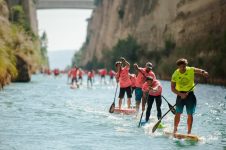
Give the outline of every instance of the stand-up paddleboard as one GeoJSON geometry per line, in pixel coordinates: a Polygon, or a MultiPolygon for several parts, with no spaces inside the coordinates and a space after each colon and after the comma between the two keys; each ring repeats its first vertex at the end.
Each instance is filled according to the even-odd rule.
{"type": "Polygon", "coordinates": [[[166,131],[163,133],[168,136],[171,136],[178,139],[183,139],[195,141],[200,141],[200,139],[197,135],[189,134],[174,133],[166,131]]]}
{"type": "Polygon", "coordinates": [[[117,107],[114,108],[114,113],[122,113],[128,115],[136,113],[136,109],[132,108],[131,109],[127,108],[122,108],[120,109],[117,107]]]}
{"type": "Polygon", "coordinates": [[[72,89],[80,88],[79,87],[79,85],[73,84],[69,87],[72,89]]]}

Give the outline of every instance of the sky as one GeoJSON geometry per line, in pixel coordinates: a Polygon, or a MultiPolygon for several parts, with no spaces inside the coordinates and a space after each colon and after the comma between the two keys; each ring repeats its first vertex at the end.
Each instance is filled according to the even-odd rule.
{"type": "Polygon", "coordinates": [[[63,69],[67,67],[69,65],[71,65],[71,61],[74,53],[81,48],[82,44],[85,42],[86,36],[87,26],[88,22],[85,20],[91,17],[92,10],[82,9],[50,9],[48,10],[38,10],[37,12],[38,20],[39,36],[40,34],[41,36],[44,31],[47,33],[48,43],[48,52],[50,68],[52,69],[56,68],[63,69]]]}
{"type": "Polygon", "coordinates": [[[87,23],[86,19],[90,18],[92,11],[93,10],[81,9],[51,9],[47,10],[38,10],[37,14],[38,18],[38,22],[39,32],[40,36],[44,31],[46,31],[48,39],[48,51],[69,50],[78,50],[82,45],[85,40],[86,36],[87,23]]]}
{"type": "Polygon", "coordinates": [[[48,54],[50,66],[51,69],[53,69],[57,68],[63,70],[68,66],[70,66],[72,62],[72,58],[75,52],[71,50],[61,50],[57,51],[49,51],[48,54]]]}

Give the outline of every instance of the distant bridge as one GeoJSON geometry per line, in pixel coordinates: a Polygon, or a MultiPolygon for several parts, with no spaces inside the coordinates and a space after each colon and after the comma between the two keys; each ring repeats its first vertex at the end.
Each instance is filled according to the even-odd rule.
{"type": "Polygon", "coordinates": [[[36,2],[37,6],[36,4],[37,9],[93,9],[95,8],[94,1],[95,0],[36,0],[36,2]]]}

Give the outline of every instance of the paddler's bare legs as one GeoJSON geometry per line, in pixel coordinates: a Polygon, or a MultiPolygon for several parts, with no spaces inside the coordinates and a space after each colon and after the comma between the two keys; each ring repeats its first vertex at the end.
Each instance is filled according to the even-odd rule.
{"type": "Polygon", "coordinates": [[[174,122],[174,129],[173,133],[176,133],[177,131],[178,126],[180,121],[180,116],[181,114],[180,113],[176,113],[175,115],[174,122]]]}
{"type": "MultiPolygon", "coordinates": [[[[131,102],[131,98],[128,98],[127,103],[128,108],[130,108],[131,102]]],[[[122,103],[122,98],[119,98],[119,109],[121,109],[122,103]]]]}
{"type": "Polygon", "coordinates": [[[128,97],[127,104],[128,108],[130,108],[131,103],[131,99],[129,98],[128,97]]]}
{"type": "Polygon", "coordinates": [[[186,133],[191,134],[192,125],[193,121],[193,116],[192,115],[188,115],[187,122],[188,132],[186,133]]]}
{"type": "Polygon", "coordinates": [[[121,109],[122,102],[122,98],[119,98],[119,109],[121,109]]]}
{"type": "MultiPolygon", "coordinates": [[[[187,130],[188,128],[187,134],[191,134],[191,132],[193,121],[193,116],[192,115],[188,115],[187,122],[187,130]]],[[[174,120],[174,131],[172,132],[176,133],[177,131],[178,126],[180,121],[180,116],[181,114],[180,113],[176,113],[174,120]]]]}
{"type": "Polygon", "coordinates": [[[140,101],[136,101],[136,111],[138,114],[140,106],[140,101]]]}

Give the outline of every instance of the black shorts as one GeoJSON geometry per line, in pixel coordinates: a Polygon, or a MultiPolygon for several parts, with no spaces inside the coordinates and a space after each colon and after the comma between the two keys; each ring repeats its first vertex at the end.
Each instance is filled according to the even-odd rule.
{"type": "Polygon", "coordinates": [[[75,82],[77,83],[77,77],[73,77],[72,79],[72,83],[75,82]]]}
{"type": "Polygon", "coordinates": [[[194,92],[189,92],[188,96],[184,99],[181,99],[180,96],[177,96],[176,103],[176,112],[181,114],[182,112],[183,114],[183,110],[184,106],[186,106],[186,110],[188,115],[193,115],[195,111],[197,101],[196,100],[196,96],[195,98],[194,92]]]}
{"type": "Polygon", "coordinates": [[[124,98],[125,92],[127,93],[127,98],[131,98],[132,96],[131,90],[131,86],[124,88],[120,88],[119,98],[124,98]]]}
{"type": "Polygon", "coordinates": [[[131,94],[133,94],[133,93],[136,88],[137,87],[131,87],[131,94]]]}

